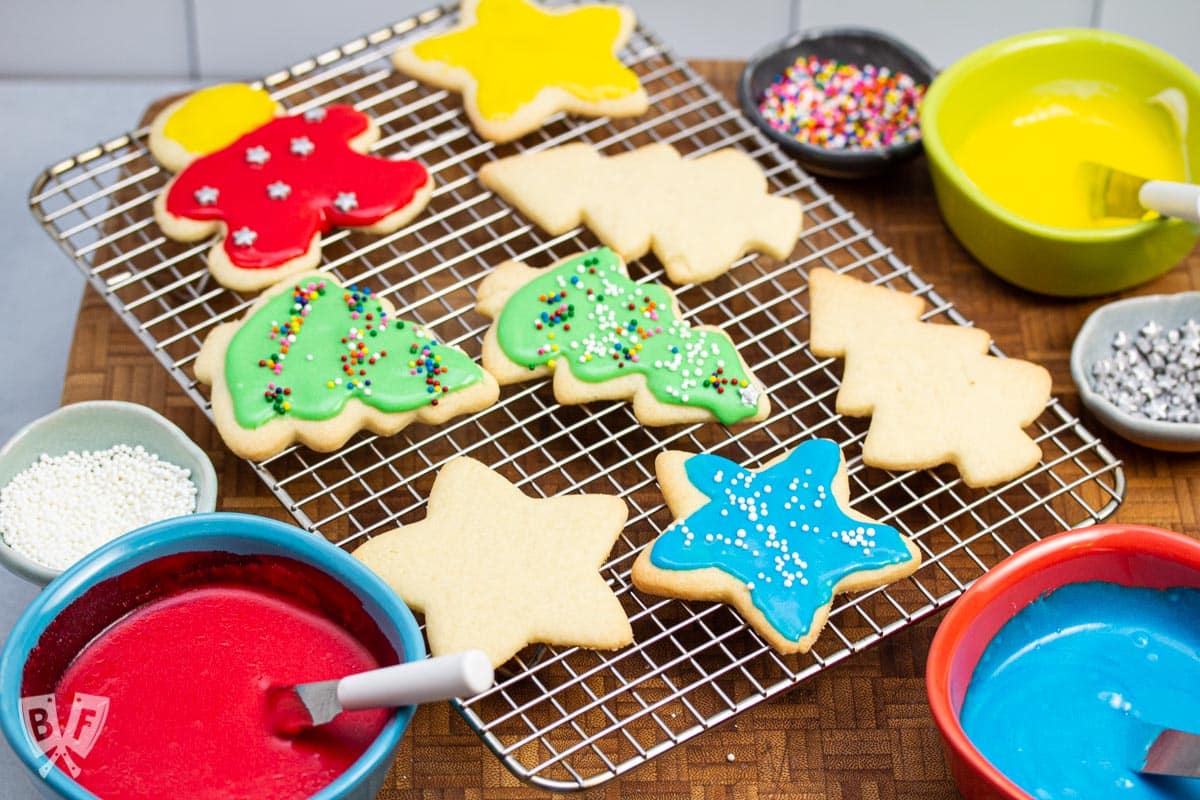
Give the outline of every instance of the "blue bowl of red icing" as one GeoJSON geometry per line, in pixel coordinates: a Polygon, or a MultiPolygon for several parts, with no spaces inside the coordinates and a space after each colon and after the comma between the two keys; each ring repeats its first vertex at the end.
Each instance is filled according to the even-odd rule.
{"type": "Polygon", "coordinates": [[[326,679],[426,656],[423,641],[413,614],[383,582],[350,555],[316,535],[273,520],[242,514],[208,513],[166,520],[129,533],[89,554],[48,585],[18,620],[0,655],[0,727],[41,794],[49,798],[161,796],[252,797],[372,800],[380,789],[414,708],[346,712],[329,724],[291,737],[278,734],[271,724],[266,692],[271,686],[326,679]]]}
{"type": "Polygon", "coordinates": [[[1200,733],[1200,542],[1180,534],[1144,526],[1106,525],[1058,534],[1024,548],[983,575],[953,606],[936,632],[927,663],[927,694],[953,776],[964,797],[1013,800],[1028,798],[1200,798],[1200,781],[1138,773],[1152,737],[1146,733],[1159,725],[1200,733]]]}

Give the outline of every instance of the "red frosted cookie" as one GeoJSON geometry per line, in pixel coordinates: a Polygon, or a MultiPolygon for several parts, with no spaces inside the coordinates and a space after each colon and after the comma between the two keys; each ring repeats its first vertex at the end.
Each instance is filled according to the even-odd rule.
{"type": "Polygon", "coordinates": [[[220,284],[238,291],[256,291],[319,264],[321,236],[337,225],[383,234],[402,227],[426,206],[433,182],[421,163],[403,159],[391,160],[365,154],[381,133],[371,117],[348,106],[329,106],[290,116],[273,116],[275,104],[267,105],[248,86],[232,85],[207,88],[166,109],[152,124],[150,150],[167,166],[183,168],[155,200],[155,216],[164,233],[175,240],[196,241],[218,233],[208,259],[210,270],[220,284]],[[236,111],[226,117],[221,110],[229,105],[236,111]]]}

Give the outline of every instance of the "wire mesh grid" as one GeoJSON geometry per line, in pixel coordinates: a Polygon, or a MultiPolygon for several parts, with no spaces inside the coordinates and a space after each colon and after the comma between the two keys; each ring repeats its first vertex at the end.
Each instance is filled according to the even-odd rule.
{"type": "MultiPolygon", "coordinates": [[[[467,722],[515,775],[546,788],[568,790],[600,784],[763,701],[950,602],[999,559],[1048,532],[1098,522],[1113,512],[1124,495],[1124,476],[1113,456],[1054,399],[1035,425],[1044,460],[1021,479],[985,492],[966,488],[951,469],[895,473],[864,467],[860,457],[867,421],[840,417],[833,408],[841,367],[807,350],[806,273],[821,265],[927,299],[926,319],[969,325],[961,315],[654,36],[639,27],[620,56],[638,73],[652,101],[649,113],[629,120],[552,118],[542,129],[511,145],[494,146],[473,134],[457,96],[394,74],[387,55],[402,40],[453,25],[458,9],[448,5],[395,24],[261,80],[290,111],[346,102],[372,115],[384,131],[374,153],[421,158],[437,182],[430,207],[407,228],[382,237],[337,230],[325,239],[323,267],[343,282],[367,283],[395,303],[399,316],[418,319],[477,358],[488,321],[473,310],[474,289],[489,269],[512,257],[540,267],[599,244],[585,228],[551,238],[476,183],[477,169],[492,158],[582,139],[611,155],[655,141],[668,142],[691,158],[722,147],[738,147],[761,164],[773,192],[800,200],[806,227],[792,259],[784,264],[753,255],[742,258],[727,275],[704,284],[678,287],[678,300],[688,320],[722,325],[772,397],[773,413],[763,422],[728,429],[712,424],[646,430],[623,403],[559,407],[546,380],[507,388],[492,409],[433,428],[418,425],[388,439],[361,434],[330,455],[295,447],[253,466],[262,480],[303,526],[345,546],[420,517],[433,479],[444,460],[464,453],[491,465],[533,497],[589,491],[620,494],[630,506],[630,520],[601,571],[631,616],[636,643],[613,653],[538,646],[519,653],[490,692],[457,705],[467,722]],[[654,455],[666,448],[714,452],[755,468],[813,436],[833,438],[844,448],[855,508],[903,531],[919,546],[925,562],[914,575],[880,590],[836,598],[827,628],[810,654],[784,657],[775,653],[726,606],[647,597],[632,589],[628,572],[637,553],[672,521],[652,476],[654,455]]],[[[208,411],[207,389],[193,380],[191,366],[207,333],[218,323],[238,318],[253,298],[222,289],[204,269],[208,243],[182,244],[164,239],[153,219],[152,200],[170,177],[148,156],[145,128],[106,142],[46,170],[29,198],[35,217],[193,400],[208,411]]],[[[660,280],[662,267],[650,256],[630,266],[639,281],[660,280]]]]}

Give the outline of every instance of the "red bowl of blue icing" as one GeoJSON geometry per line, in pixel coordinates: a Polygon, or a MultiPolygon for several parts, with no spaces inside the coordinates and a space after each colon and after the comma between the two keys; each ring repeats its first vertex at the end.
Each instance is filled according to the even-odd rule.
{"type": "Polygon", "coordinates": [[[1130,751],[1147,723],[1195,729],[1200,721],[1200,663],[1200,619],[1192,615],[1200,603],[1200,542],[1178,533],[1144,526],[1104,525],[1058,534],[1024,548],[983,575],[950,609],[934,637],[926,667],[927,695],[953,777],[963,795],[974,800],[1026,800],[1032,797],[1058,797],[1077,780],[1077,797],[1200,797],[1200,781],[1139,775],[1131,768],[1139,752],[1130,751]]]}

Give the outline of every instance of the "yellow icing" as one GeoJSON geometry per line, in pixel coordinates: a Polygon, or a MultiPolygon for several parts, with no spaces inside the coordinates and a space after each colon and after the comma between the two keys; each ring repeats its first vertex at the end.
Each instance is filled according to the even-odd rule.
{"type": "Polygon", "coordinates": [[[1169,112],[1161,105],[1115,87],[1090,82],[1054,82],[996,105],[964,139],[952,157],[985,194],[1019,216],[1044,225],[1068,228],[1099,228],[1130,224],[1130,219],[1094,216],[1095,173],[1084,169],[1084,162],[1095,162],[1147,178],[1186,181],[1186,165],[1177,127],[1169,112]]]}
{"type": "Polygon", "coordinates": [[[178,143],[191,154],[204,155],[222,149],[244,134],[270,121],[275,115],[276,105],[265,90],[252,88],[244,84],[222,84],[205,88],[189,96],[167,119],[163,131],[165,137],[178,143]]]}
{"type": "Polygon", "coordinates": [[[480,0],[475,9],[475,24],[417,42],[412,51],[420,58],[466,69],[477,80],[477,104],[481,115],[492,120],[508,119],[546,87],[558,87],[585,101],[593,102],[624,97],[639,90],[638,76],[619,62],[613,50],[621,29],[621,14],[617,7],[588,5],[564,12],[546,11],[524,0],[480,0]]]}

